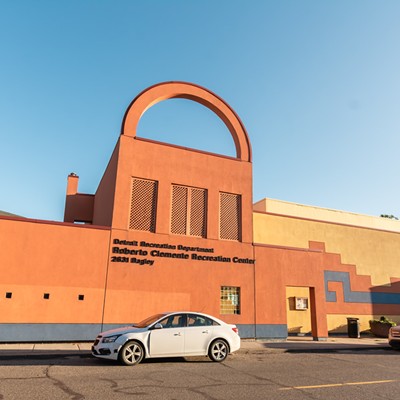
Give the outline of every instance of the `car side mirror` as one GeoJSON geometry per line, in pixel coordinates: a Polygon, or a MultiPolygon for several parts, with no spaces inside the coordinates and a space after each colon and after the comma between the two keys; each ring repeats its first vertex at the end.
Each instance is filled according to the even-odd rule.
{"type": "Polygon", "coordinates": [[[158,323],[154,325],[153,328],[154,329],[163,329],[163,325],[160,323],[158,323]]]}

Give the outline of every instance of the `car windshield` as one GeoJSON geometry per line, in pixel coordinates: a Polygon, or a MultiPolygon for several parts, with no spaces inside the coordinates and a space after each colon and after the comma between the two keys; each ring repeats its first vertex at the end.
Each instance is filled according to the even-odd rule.
{"type": "Polygon", "coordinates": [[[138,323],[133,324],[134,327],[143,328],[144,328],[150,325],[155,322],[159,319],[166,315],[167,314],[157,314],[150,317],[149,317],[138,323]]]}

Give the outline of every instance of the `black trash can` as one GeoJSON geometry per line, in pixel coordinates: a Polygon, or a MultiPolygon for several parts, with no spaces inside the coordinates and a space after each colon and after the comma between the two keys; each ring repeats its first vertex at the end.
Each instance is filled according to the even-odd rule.
{"type": "Polygon", "coordinates": [[[357,318],[347,318],[348,337],[351,338],[360,338],[360,334],[359,319],[357,318]]]}

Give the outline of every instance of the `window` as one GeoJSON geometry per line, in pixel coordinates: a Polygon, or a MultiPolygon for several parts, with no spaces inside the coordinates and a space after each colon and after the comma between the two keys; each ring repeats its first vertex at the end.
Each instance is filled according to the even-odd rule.
{"type": "Polygon", "coordinates": [[[176,185],[172,185],[171,227],[171,233],[176,234],[200,237],[206,237],[206,222],[207,214],[206,209],[207,195],[207,191],[204,189],[188,187],[176,185]]]}
{"type": "Polygon", "coordinates": [[[44,293],[43,295],[43,299],[49,300],[48,299],[50,298],[50,294],[48,293],[44,293]]]}
{"type": "Polygon", "coordinates": [[[155,232],[157,197],[157,193],[158,185],[156,181],[133,178],[132,180],[131,195],[131,205],[130,214],[129,229],[143,230],[144,231],[155,232]]]}
{"type": "Polygon", "coordinates": [[[81,301],[85,300],[84,299],[84,295],[83,294],[79,294],[78,296],[78,300],[81,301]]]}
{"type": "Polygon", "coordinates": [[[219,325],[217,322],[207,317],[201,315],[189,314],[188,317],[188,327],[205,326],[219,325]]]}
{"type": "Polygon", "coordinates": [[[221,293],[220,314],[240,314],[240,287],[236,287],[222,286],[221,289],[221,293]]]}
{"type": "Polygon", "coordinates": [[[13,298],[12,297],[12,292],[6,292],[5,297],[9,299],[13,298]]]}
{"type": "Polygon", "coordinates": [[[184,327],[186,326],[185,315],[183,314],[179,314],[175,315],[172,315],[168,317],[165,318],[159,322],[163,327],[164,328],[175,328],[184,327]]]}
{"type": "Polygon", "coordinates": [[[240,241],[241,239],[241,195],[226,193],[220,192],[220,238],[222,239],[240,241]]]}

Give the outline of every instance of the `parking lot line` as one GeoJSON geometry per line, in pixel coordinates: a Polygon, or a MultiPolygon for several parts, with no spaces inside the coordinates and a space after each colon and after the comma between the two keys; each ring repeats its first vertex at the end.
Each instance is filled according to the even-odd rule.
{"type": "Polygon", "coordinates": [[[379,381],[375,381],[355,382],[342,383],[330,384],[319,385],[305,386],[300,386],[285,388],[281,388],[278,390],[285,390],[306,389],[327,388],[334,387],[360,385],[380,384],[387,383],[396,382],[399,380],[383,380],[379,381]]]}

